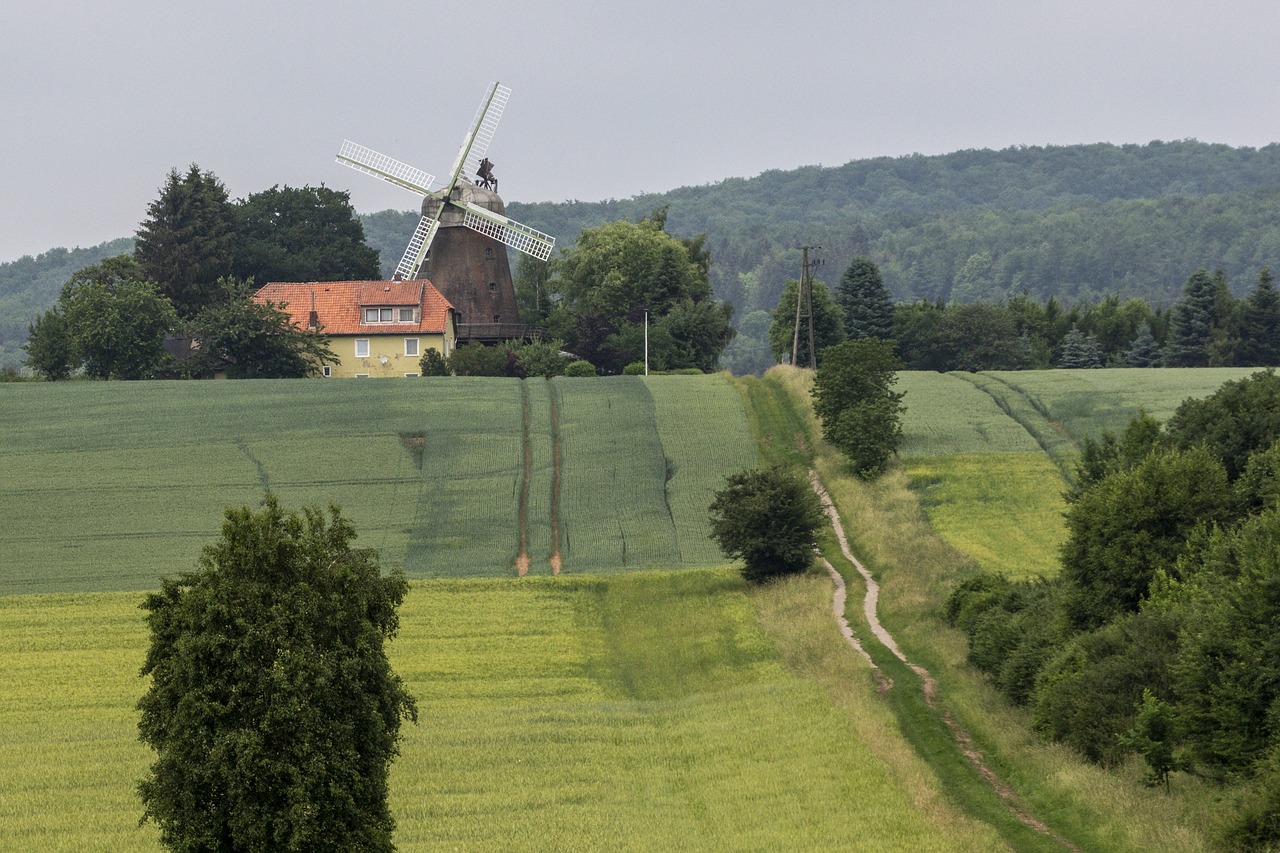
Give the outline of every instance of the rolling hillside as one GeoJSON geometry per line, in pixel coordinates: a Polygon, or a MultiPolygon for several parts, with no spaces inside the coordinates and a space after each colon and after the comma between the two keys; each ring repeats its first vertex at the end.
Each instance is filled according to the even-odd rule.
{"type": "Polygon", "coordinates": [[[722,560],[707,538],[706,506],[724,474],[754,464],[756,457],[739,396],[721,376],[542,381],[445,378],[400,382],[261,381],[257,382],[41,383],[0,385],[0,463],[5,487],[0,493],[0,512],[7,520],[0,537],[0,593],[150,589],[161,577],[191,568],[202,544],[217,534],[225,506],[257,504],[269,488],[287,505],[338,503],[355,523],[364,545],[380,549],[385,562],[418,577],[514,574],[524,526],[531,572],[548,573],[557,549],[565,572],[718,564],[722,560]]]}

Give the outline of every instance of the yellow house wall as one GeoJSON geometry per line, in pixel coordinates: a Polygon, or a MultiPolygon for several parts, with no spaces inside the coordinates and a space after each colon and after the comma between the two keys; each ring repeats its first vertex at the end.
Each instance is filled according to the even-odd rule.
{"type": "Polygon", "coordinates": [[[453,343],[452,335],[417,333],[402,333],[396,334],[331,336],[330,348],[340,357],[340,364],[330,365],[330,378],[352,378],[363,375],[373,378],[404,378],[407,373],[420,374],[419,362],[422,354],[428,349],[434,349],[446,356],[451,352],[453,343]],[[419,352],[417,356],[405,356],[405,338],[416,338],[419,342],[419,352]],[[358,340],[369,339],[369,357],[356,357],[356,341],[358,340]]]}

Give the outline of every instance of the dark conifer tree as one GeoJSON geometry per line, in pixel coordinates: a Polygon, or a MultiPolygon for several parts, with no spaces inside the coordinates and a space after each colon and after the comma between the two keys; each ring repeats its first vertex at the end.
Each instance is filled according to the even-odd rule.
{"type": "Polygon", "coordinates": [[[1275,289],[1272,275],[1268,267],[1264,267],[1259,274],[1257,284],[1241,307],[1241,337],[1238,362],[1240,366],[1280,366],[1280,296],[1275,289]]]}
{"type": "Polygon", "coordinates": [[[1056,366],[1060,368],[1096,368],[1104,366],[1096,338],[1091,334],[1085,335],[1074,324],[1064,338],[1056,366]]]}
{"type": "Polygon", "coordinates": [[[231,272],[235,239],[235,213],[224,186],[212,172],[204,172],[193,163],[184,176],[172,169],[158,197],[148,208],[147,219],[139,226],[134,254],[147,279],[157,284],[161,293],[170,299],[181,317],[192,318],[204,306],[220,301],[229,294],[219,293],[218,280],[231,272]]]}
{"type": "Polygon", "coordinates": [[[1137,336],[1125,354],[1124,359],[1125,365],[1131,367],[1156,367],[1161,365],[1163,361],[1163,356],[1161,348],[1154,336],[1150,323],[1144,323],[1137,336]]]}
{"type": "Polygon", "coordinates": [[[835,296],[843,311],[845,332],[850,339],[869,338],[889,339],[893,335],[894,304],[878,268],[874,262],[864,257],[854,257],[838,283],[835,296]]]}
{"type": "Polygon", "coordinates": [[[1184,286],[1182,299],[1172,308],[1169,338],[1165,353],[1165,365],[1172,367],[1199,367],[1208,365],[1208,347],[1217,319],[1216,306],[1218,294],[1217,282],[1202,266],[1193,273],[1184,286]]]}

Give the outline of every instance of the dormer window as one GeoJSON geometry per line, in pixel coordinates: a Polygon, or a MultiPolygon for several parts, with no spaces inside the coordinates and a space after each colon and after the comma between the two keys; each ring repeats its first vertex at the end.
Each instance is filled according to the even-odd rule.
{"type": "Polygon", "coordinates": [[[400,307],[396,308],[388,307],[365,307],[363,311],[363,324],[413,323],[416,319],[416,310],[412,307],[400,307]]]}

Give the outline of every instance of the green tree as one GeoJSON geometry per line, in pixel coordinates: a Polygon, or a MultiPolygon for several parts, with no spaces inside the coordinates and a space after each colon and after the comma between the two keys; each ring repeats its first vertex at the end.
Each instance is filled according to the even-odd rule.
{"type": "Polygon", "coordinates": [[[1165,365],[1173,367],[1196,367],[1207,366],[1209,361],[1209,345],[1218,320],[1217,309],[1218,288],[1215,279],[1202,267],[1193,273],[1184,286],[1183,297],[1172,309],[1169,334],[1165,352],[1165,365]]]}
{"type": "Polygon", "coordinates": [[[142,673],[151,683],[139,703],[141,740],[157,752],[153,765],[139,787],[145,819],[156,822],[166,847],[183,850],[264,850],[301,851],[392,850],[393,819],[387,806],[388,766],[397,753],[401,720],[416,720],[416,704],[387,661],[384,645],[398,630],[397,610],[409,587],[401,573],[382,576],[375,551],[354,548],[355,531],[334,506],[327,517],[316,507],[286,515],[270,494],[262,510],[228,509],[219,541],[204,548],[196,570],[168,580],[144,602],[151,639],[142,673]]]}
{"type": "MultiPolygon", "coordinates": [[[[652,330],[677,308],[711,301],[711,288],[705,265],[691,258],[688,245],[663,231],[661,223],[648,220],[640,222],[617,221],[582,231],[573,247],[555,264],[551,286],[559,300],[548,321],[549,335],[563,338],[573,353],[589,360],[608,373],[617,373],[628,363],[643,357],[643,333],[646,311],[652,330]]],[[[728,324],[731,308],[696,309],[698,322],[673,323],[667,330],[675,353],[714,351],[713,365],[731,335],[728,324]],[[689,340],[685,335],[705,336],[708,340],[689,340]]]]}
{"type": "Polygon", "coordinates": [[[1097,340],[1093,335],[1082,333],[1077,326],[1073,325],[1063,340],[1056,367],[1064,369],[1085,368],[1099,368],[1103,366],[1103,362],[1097,340]]]}
{"type": "Polygon", "coordinates": [[[717,491],[710,507],[712,538],[727,557],[743,560],[742,576],[748,580],[759,583],[781,575],[803,571],[813,563],[816,532],[825,520],[821,504],[815,493],[803,479],[781,468],[775,467],[766,469],[750,469],[728,476],[725,488],[717,491]]]}
{"type": "Polygon", "coordinates": [[[144,278],[157,284],[161,293],[169,298],[182,318],[192,318],[202,307],[228,297],[217,286],[218,280],[231,273],[236,236],[235,212],[222,183],[212,172],[203,172],[193,163],[184,176],[175,169],[171,171],[157,199],[149,205],[146,218],[137,231],[134,255],[142,269],[144,278]]]}
{"type": "Polygon", "coordinates": [[[317,374],[324,363],[337,364],[340,358],[329,348],[329,338],[320,331],[300,328],[280,305],[270,302],[258,303],[244,290],[247,283],[224,282],[225,289],[242,293],[231,300],[210,305],[202,309],[190,325],[198,346],[190,366],[195,374],[209,374],[224,368],[229,378],[299,378],[317,374]]]}
{"type": "Polygon", "coordinates": [[[1150,323],[1144,323],[1138,334],[1124,354],[1124,365],[1130,367],[1159,367],[1163,362],[1164,356],[1161,348],[1155,337],[1150,323]]]}
{"type": "Polygon", "coordinates": [[[872,478],[882,470],[896,451],[902,436],[903,394],[892,390],[900,364],[894,354],[892,343],[873,338],[848,341],[826,349],[815,377],[812,391],[814,411],[821,420],[824,437],[847,456],[853,469],[860,477],[872,478]]]}
{"type": "Polygon", "coordinates": [[[449,369],[447,361],[439,351],[433,348],[426,348],[420,360],[420,371],[422,376],[449,376],[449,369]]]}
{"type": "MultiPolygon", "coordinates": [[[[811,294],[814,336],[814,346],[821,362],[823,350],[845,340],[843,311],[823,282],[811,281],[811,294]]],[[[777,305],[773,312],[768,332],[769,345],[775,359],[781,362],[790,362],[795,335],[796,304],[800,287],[799,280],[788,280],[777,305]]],[[[802,317],[796,364],[807,367],[810,363],[808,328],[808,320],[802,317]]]]}
{"type": "Polygon", "coordinates": [[[171,358],[164,349],[164,341],[178,326],[179,320],[169,300],[160,294],[153,283],[142,280],[140,266],[129,256],[117,256],[78,271],[64,287],[58,307],[65,322],[67,336],[71,343],[72,362],[90,377],[100,379],[142,379],[151,377],[171,358]]]}
{"type": "Polygon", "coordinates": [[[30,324],[28,338],[23,347],[27,354],[26,363],[37,375],[47,380],[56,381],[68,379],[74,367],[74,349],[65,318],[58,308],[54,307],[43,313],[30,324]]]}
{"type": "Polygon", "coordinates": [[[514,376],[517,365],[514,354],[504,346],[488,347],[473,341],[456,347],[447,359],[450,374],[461,376],[514,376]]]}
{"type": "Polygon", "coordinates": [[[1241,306],[1240,346],[1238,364],[1242,366],[1280,366],[1280,295],[1276,291],[1269,267],[1265,267],[1260,271],[1255,287],[1241,306]]]}
{"type": "Polygon", "coordinates": [[[296,188],[273,186],[234,205],[235,223],[235,243],[232,270],[237,277],[253,281],[257,287],[272,281],[318,281],[375,280],[380,277],[378,253],[365,244],[363,225],[350,204],[348,193],[321,187],[296,188]]]}
{"type": "Polygon", "coordinates": [[[1180,405],[1165,427],[1169,443],[1178,448],[1207,447],[1223,464],[1230,479],[1234,480],[1245,470],[1250,456],[1271,446],[1280,436],[1280,377],[1269,369],[1239,380],[1224,383],[1214,394],[1202,399],[1189,399],[1180,405]]]}
{"type": "Polygon", "coordinates": [[[835,296],[843,311],[844,329],[850,339],[869,337],[887,339],[893,336],[894,303],[876,264],[867,257],[855,257],[843,273],[837,286],[835,296]]]}
{"type": "Polygon", "coordinates": [[[1068,537],[1062,548],[1062,577],[1074,588],[1069,608],[1072,624],[1084,629],[1097,628],[1120,614],[1137,612],[1158,572],[1172,572],[1177,561],[1187,550],[1189,537],[1197,528],[1227,521],[1234,511],[1234,498],[1222,465],[1205,449],[1198,447],[1185,451],[1160,451],[1149,454],[1134,468],[1113,473],[1080,495],[1066,515],[1068,537]]]}
{"type": "Polygon", "coordinates": [[[539,377],[549,379],[563,374],[569,362],[568,358],[562,354],[562,344],[558,341],[539,340],[520,343],[513,348],[520,368],[521,375],[525,377],[539,377]]]}
{"type": "Polygon", "coordinates": [[[1177,667],[1180,721],[1196,758],[1218,771],[1244,772],[1280,743],[1280,730],[1276,716],[1280,693],[1280,636],[1274,628],[1280,621],[1280,574],[1277,570],[1277,556],[1280,552],[1280,511],[1271,509],[1248,519],[1236,529],[1215,532],[1204,552],[1192,581],[1199,591],[1186,622],[1177,667]]]}

